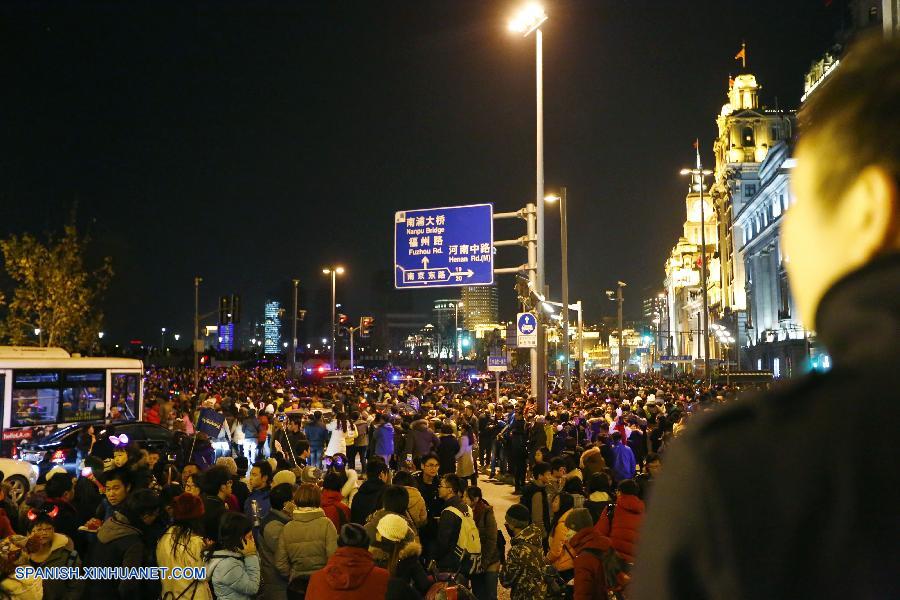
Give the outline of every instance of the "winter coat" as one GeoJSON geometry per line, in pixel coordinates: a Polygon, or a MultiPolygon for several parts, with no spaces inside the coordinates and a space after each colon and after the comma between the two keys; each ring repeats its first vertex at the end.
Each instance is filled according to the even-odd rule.
{"type": "Polygon", "coordinates": [[[546,556],[547,562],[552,564],[558,571],[565,571],[573,568],[573,560],[571,554],[567,551],[567,542],[573,533],[566,525],[566,519],[573,509],[569,509],[559,519],[550,535],[549,542],[549,550],[546,556]]]}
{"type": "Polygon", "coordinates": [[[439,470],[439,476],[456,472],[456,458],[457,454],[460,450],[460,446],[459,442],[455,436],[451,434],[440,435],[437,451],[440,463],[439,470]]]}
{"type": "Polygon", "coordinates": [[[363,548],[341,547],[331,557],[325,567],[312,575],[305,595],[312,600],[318,598],[334,598],[351,600],[372,600],[386,597],[389,576],[387,570],[376,566],[370,553],[363,548]]]}
{"type": "MultiPolygon", "coordinates": [[[[394,514],[382,508],[373,513],[368,519],[364,526],[364,528],[369,537],[370,542],[374,540],[377,532],[377,526],[382,517],[388,514],[394,514]]],[[[412,519],[407,515],[400,515],[406,520],[409,527],[411,536],[416,540],[418,540],[418,531],[412,519]]]]}
{"type": "Polygon", "coordinates": [[[280,510],[272,509],[263,520],[260,529],[261,533],[260,540],[257,544],[257,550],[260,561],[261,576],[260,593],[261,600],[285,600],[288,582],[286,578],[281,575],[275,565],[275,557],[279,539],[286,523],[290,522],[291,516],[280,510]]]}
{"type": "Polygon", "coordinates": [[[214,466],[216,458],[214,449],[210,443],[197,441],[194,446],[194,449],[191,455],[191,461],[197,464],[201,471],[205,471],[214,466]]]}
{"type": "Polygon", "coordinates": [[[816,348],[828,348],[831,370],[803,375],[766,395],[737,400],[692,420],[689,428],[666,452],[665,473],[655,480],[632,586],[635,598],[674,599],[688,596],[740,600],[762,598],[840,598],[869,599],[895,597],[900,586],[896,522],[900,496],[896,424],[900,418],[900,379],[896,351],[900,320],[900,252],[886,253],[838,280],[824,293],[815,315],[816,348]],[[864,442],[860,440],[847,416],[851,406],[864,424],[864,442]],[[763,468],[738,468],[758,457],[766,457],[763,468]]]}
{"type": "Polygon", "coordinates": [[[372,447],[375,455],[382,456],[388,456],[393,455],[395,451],[394,436],[394,429],[392,424],[385,423],[375,428],[372,434],[372,447]]]}
{"type": "MultiPolygon", "coordinates": [[[[395,575],[404,585],[411,588],[424,595],[430,586],[431,582],[420,560],[423,548],[419,542],[406,540],[403,544],[398,554],[398,562],[395,575]]],[[[376,565],[387,568],[390,557],[389,550],[390,546],[379,538],[372,538],[369,550],[376,565]]]]}
{"type": "Polygon", "coordinates": [[[626,444],[618,443],[612,447],[613,461],[611,467],[614,481],[619,482],[628,479],[633,479],[636,473],[636,463],[634,455],[631,449],[626,444]]]}
{"type": "Polygon", "coordinates": [[[641,524],[643,520],[645,508],[644,502],[636,496],[621,493],[615,505],[613,518],[611,525],[608,516],[609,507],[604,509],[595,527],[600,534],[609,537],[616,552],[625,560],[629,562],[634,562],[635,550],[638,543],[641,524]]]}
{"type": "Polygon", "coordinates": [[[510,595],[511,600],[533,600],[546,597],[546,588],[543,577],[545,563],[542,548],[543,538],[542,531],[534,525],[529,525],[510,540],[510,547],[506,561],[501,568],[499,576],[500,584],[511,590],[510,595]]]}
{"type": "Polygon", "coordinates": [[[417,487],[408,486],[404,486],[408,493],[409,497],[407,512],[415,524],[417,528],[425,525],[428,519],[425,501],[417,487]]]}
{"type": "Polygon", "coordinates": [[[354,469],[347,467],[344,471],[346,479],[340,491],[344,503],[349,506],[358,490],[357,486],[358,480],[358,474],[354,469]]]}
{"type": "MultiPolygon", "coordinates": [[[[36,567],[69,567],[78,568],[82,567],[82,561],[74,549],[74,545],[71,539],[60,533],[55,533],[46,555],[42,556],[33,553],[30,558],[30,565],[36,567]]],[[[75,579],[42,579],[43,600],[80,600],[85,588],[86,581],[75,579]]]]}
{"type": "Polygon", "coordinates": [[[257,595],[260,585],[260,565],[258,556],[254,555],[244,556],[241,552],[222,550],[217,550],[211,555],[207,565],[207,575],[217,600],[253,600],[257,595]]]}
{"type": "Polygon", "coordinates": [[[370,515],[376,511],[383,492],[387,485],[380,479],[367,479],[359,488],[357,493],[354,497],[351,507],[351,521],[364,526],[370,515]]]}
{"type": "Polygon", "coordinates": [[[333,420],[327,424],[326,428],[331,434],[327,447],[324,453],[325,456],[332,456],[339,453],[347,455],[347,438],[355,439],[356,431],[355,426],[348,421],[346,431],[342,430],[336,420],[333,420]]]}
{"type": "Polygon", "coordinates": [[[241,427],[245,440],[256,440],[260,429],[259,422],[256,417],[245,417],[241,423],[241,427]]]}
{"type": "Polygon", "coordinates": [[[201,497],[204,507],[204,512],[203,516],[204,532],[205,537],[214,541],[218,541],[219,524],[222,516],[228,509],[226,504],[222,499],[217,496],[209,496],[205,495],[201,497]]]}
{"type": "Polygon", "coordinates": [[[532,481],[523,488],[520,498],[520,502],[528,509],[531,516],[531,523],[534,524],[544,532],[544,539],[548,536],[547,530],[550,526],[551,521],[550,514],[550,509],[545,486],[539,486],[536,482],[532,481]]]}
{"type": "Polygon", "coordinates": [[[467,435],[462,435],[459,439],[459,450],[456,454],[456,474],[461,477],[470,477],[475,474],[475,470],[473,458],[473,450],[472,445],[467,435]]]}
{"type": "Polygon", "coordinates": [[[281,575],[290,581],[301,575],[307,575],[325,566],[329,558],[337,549],[337,532],[332,522],[325,515],[321,508],[300,508],[293,511],[291,521],[285,525],[278,540],[275,557],[275,565],[281,575]]]}
{"type": "Polygon", "coordinates": [[[453,506],[464,514],[471,514],[471,510],[463,502],[460,498],[454,497],[447,502],[445,509],[441,513],[437,533],[437,543],[435,549],[435,557],[437,561],[437,567],[440,572],[452,573],[457,571],[460,565],[460,560],[456,553],[456,549],[463,521],[452,511],[448,509],[453,506]]]}
{"type": "MultiPolygon", "coordinates": [[[[144,546],[141,530],[131,524],[121,512],[115,512],[113,516],[102,523],[97,532],[97,539],[88,556],[87,566],[98,567],[141,567],[144,563],[144,546]]],[[[140,597],[141,581],[136,579],[96,579],[89,581],[86,596],[94,598],[129,600],[140,597]]]]}
{"type": "Polygon", "coordinates": [[[422,419],[412,422],[409,436],[412,441],[411,448],[414,458],[418,458],[433,451],[437,448],[439,440],[436,434],[428,428],[427,420],[422,419]]]}
{"type": "Polygon", "coordinates": [[[485,568],[500,562],[500,557],[498,552],[497,541],[499,533],[493,506],[490,505],[485,502],[479,502],[472,510],[475,523],[478,530],[481,543],[482,559],[482,563],[485,568]]]}
{"type": "Polygon", "coordinates": [[[21,579],[15,578],[14,573],[0,581],[0,596],[14,600],[42,600],[43,592],[42,581],[32,577],[21,579]]]}
{"type": "Polygon", "coordinates": [[[343,501],[343,497],[340,491],[330,490],[323,490],[321,494],[321,508],[325,514],[334,525],[336,530],[340,532],[341,527],[345,524],[350,522],[350,509],[343,501]]]}
{"type": "Polygon", "coordinates": [[[606,537],[602,536],[593,528],[586,528],[576,533],[568,542],[570,548],[574,566],[574,600],[607,600],[607,591],[606,578],[601,558],[588,550],[594,550],[601,553],[610,548],[610,540],[606,537]]]}
{"type": "Polygon", "coordinates": [[[328,431],[320,420],[314,420],[306,425],[303,429],[303,431],[306,436],[312,450],[322,450],[328,440],[328,431]]]}
{"type": "MultiPolygon", "coordinates": [[[[158,567],[166,567],[170,570],[175,567],[203,567],[206,563],[202,555],[205,545],[204,539],[200,535],[192,534],[185,543],[174,546],[174,536],[177,526],[172,526],[161,537],[156,548],[156,559],[158,567]]],[[[192,584],[191,580],[164,578],[161,582],[163,596],[170,591],[175,598],[181,595],[181,600],[198,600],[211,600],[212,596],[207,582],[199,582],[193,589],[186,591],[192,584]]]]}
{"type": "Polygon", "coordinates": [[[611,498],[607,492],[592,492],[584,504],[584,507],[590,511],[593,520],[595,524],[599,521],[600,516],[607,505],[611,502],[611,498]]]}
{"type": "Polygon", "coordinates": [[[369,443],[369,427],[368,422],[364,419],[359,419],[354,424],[358,435],[353,443],[354,446],[366,448],[369,443]]]}
{"type": "Polygon", "coordinates": [[[271,507],[269,496],[270,492],[270,488],[266,488],[253,490],[246,499],[243,504],[243,513],[256,522],[257,520],[261,521],[268,513],[271,507]],[[254,512],[253,507],[254,501],[256,504],[256,512],[254,512]]]}
{"type": "Polygon", "coordinates": [[[73,542],[78,539],[79,534],[78,529],[83,522],[79,520],[78,512],[75,506],[71,503],[61,498],[48,498],[45,504],[57,507],[59,509],[54,522],[54,527],[56,532],[68,537],[73,542]]]}

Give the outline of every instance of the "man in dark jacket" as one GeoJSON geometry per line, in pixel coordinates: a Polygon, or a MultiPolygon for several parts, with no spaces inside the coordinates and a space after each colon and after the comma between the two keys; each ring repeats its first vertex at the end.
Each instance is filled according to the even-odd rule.
{"type": "MultiPolygon", "coordinates": [[[[90,550],[87,565],[93,567],[140,567],[145,565],[146,553],[150,551],[145,546],[143,530],[154,522],[158,515],[160,506],[159,497],[155,491],[145,489],[136,491],[128,497],[124,507],[102,524],[97,532],[97,541],[90,550]]],[[[146,582],[136,579],[97,578],[89,581],[86,597],[95,598],[106,598],[135,600],[142,597],[142,589],[146,582]]]]}
{"type": "Polygon", "coordinates": [[[693,423],[668,452],[644,526],[634,580],[633,598],[663,600],[678,598],[842,598],[869,599],[895,597],[900,589],[900,546],[897,541],[900,495],[896,425],[900,417],[897,347],[900,324],[900,129],[900,38],[889,42],[872,38],[850,48],[833,74],[811,95],[800,116],[802,127],[792,182],[794,200],[782,226],[784,256],[800,315],[830,353],[831,372],[810,374],[763,398],[737,401],[693,423]],[[848,437],[848,407],[878,418],[866,419],[865,444],[848,437]],[[753,458],[769,457],[755,468],[740,468],[753,458]]]}
{"type": "Polygon", "coordinates": [[[219,523],[223,514],[227,511],[226,499],[231,495],[232,480],[227,468],[220,464],[211,468],[200,476],[199,486],[201,491],[204,508],[204,537],[210,540],[217,541],[219,532],[219,523]]]}
{"type": "Polygon", "coordinates": [[[324,449],[329,437],[329,433],[322,421],[322,413],[316,410],[313,415],[313,420],[304,427],[303,432],[310,446],[310,457],[308,464],[315,467],[320,468],[324,449]]]}
{"type": "Polygon", "coordinates": [[[538,527],[543,533],[543,537],[546,543],[551,522],[550,507],[547,491],[547,486],[550,482],[551,464],[542,462],[536,464],[533,470],[533,480],[523,488],[520,503],[525,506],[531,516],[531,523],[538,527]]]}
{"type": "Polygon", "coordinates": [[[389,469],[382,460],[374,459],[368,462],[366,466],[366,480],[359,488],[353,499],[351,507],[351,521],[361,525],[365,524],[369,516],[378,509],[382,493],[386,487],[389,476],[389,469]]]}
{"type": "Polygon", "coordinates": [[[460,569],[460,555],[456,552],[462,525],[462,521],[452,508],[464,514],[470,514],[467,506],[462,499],[465,486],[464,480],[454,474],[448,474],[441,477],[439,489],[440,496],[446,506],[441,513],[437,531],[437,539],[434,557],[437,563],[437,567],[440,572],[453,573],[460,569]]]}

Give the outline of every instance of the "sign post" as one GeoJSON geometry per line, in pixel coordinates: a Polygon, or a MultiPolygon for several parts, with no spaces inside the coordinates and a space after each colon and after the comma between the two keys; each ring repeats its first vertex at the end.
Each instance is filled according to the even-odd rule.
{"type": "Polygon", "coordinates": [[[493,207],[490,203],[464,206],[409,210],[395,213],[394,276],[396,289],[435,288],[494,284],[493,207]]]}
{"type": "Polygon", "coordinates": [[[499,405],[500,397],[500,373],[508,371],[508,360],[506,356],[487,356],[487,367],[488,371],[495,372],[495,383],[496,401],[499,405]]]}

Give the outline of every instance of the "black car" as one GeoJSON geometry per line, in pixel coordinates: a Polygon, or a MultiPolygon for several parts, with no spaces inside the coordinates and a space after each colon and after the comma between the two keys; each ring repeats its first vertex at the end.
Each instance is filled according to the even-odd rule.
{"type": "MultiPolygon", "coordinates": [[[[171,431],[157,424],[146,422],[123,422],[111,424],[94,423],[96,439],[91,455],[103,459],[112,457],[113,445],[109,440],[110,436],[126,435],[130,442],[136,442],[143,450],[158,449],[163,457],[175,457],[182,452],[183,433],[171,431]]],[[[39,470],[39,481],[43,479],[46,472],[56,466],[62,466],[73,475],[78,475],[77,441],[80,435],[90,424],[78,424],[66,426],[39,440],[22,444],[19,450],[19,457],[38,466],[39,470]]]]}

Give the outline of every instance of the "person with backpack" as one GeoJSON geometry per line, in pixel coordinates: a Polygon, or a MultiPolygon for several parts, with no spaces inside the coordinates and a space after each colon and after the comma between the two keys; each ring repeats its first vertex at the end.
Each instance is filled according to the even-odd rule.
{"type": "Polygon", "coordinates": [[[505,541],[498,529],[493,506],[484,500],[482,490],[476,486],[471,486],[466,489],[464,500],[472,511],[474,520],[479,533],[482,550],[482,572],[473,576],[471,581],[473,591],[479,600],[496,600],[499,572],[505,548],[501,548],[497,543],[505,541]]]}
{"type": "Polygon", "coordinates": [[[604,554],[613,551],[609,538],[603,536],[594,528],[592,516],[588,509],[574,509],[569,514],[565,522],[567,528],[576,533],[567,541],[567,550],[570,554],[574,565],[574,593],[573,600],[607,600],[609,587],[604,566],[604,554]]]}
{"type": "Polygon", "coordinates": [[[510,549],[505,562],[499,571],[499,581],[503,587],[510,589],[510,600],[536,600],[546,597],[547,589],[544,577],[543,533],[537,526],[530,522],[530,515],[527,508],[521,504],[513,504],[507,511],[505,518],[505,526],[510,538],[510,549]]]}
{"type": "Polygon", "coordinates": [[[439,494],[445,505],[441,513],[438,525],[435,559],[439,571],[445,573],[459,573],[467,578],[481,571],[481,540],[470,509],[463,501],[465,485],[462,479],[453,473],[442,476],[439,487],[439,494]]]}
{"type": "MultiPolygon", "coordinates": [[[[156,558],[158,566],[168,568],[170,572],[174,567],[201,567],[205,565],[203,553],[206,544],[203,537],[203,527],[204,505],[202,499],[193,494],[183,493],[173,499],[172,506],[173,523],[160,538],[156,548],[156,558]]],[[[211,593],[206,581],[165,578],[161,580],[163,600],[211,600],[211,593]]]]}
{"type": "Polygon", "coordinates": [[[643,520],[645,509],[644,503],[639,496],[640,489],[634,480],[625,480],[620,483],[617,490],[615,503],[610,503],[603,511],[596,525],[599,534],[610,537],[612,545],[620,556],[628,562],[634,562],[635,550],[638,543],[640,526],[643,520]]]}
{"type": "Polygon", "coordinates": [[[281,483],[272,487],[269,497],[270,501],[270,510],[262,520],[259,528],[260,534],[260,543],[256,546],[260,562],[261,579],[259,596],[260,600],[286,600],[288,581],[279,572],[275,564],[275,557],[279,539],[286,524],[291,521],[291,515],[285,512],[285,506],[291,499],[293,495],[293,485],[289,483],[281,483]]]}
{"type": "Polygon", "coordinates": [[[252,532],[253,524],[250,518],[240,513],[228,512],[223,515],[219,527],[218,540],[204,553],[207,560],[207,579],[209,580],[216,600],[253,600],[257,595],[260,585],[260,565],[252,532]]]}

